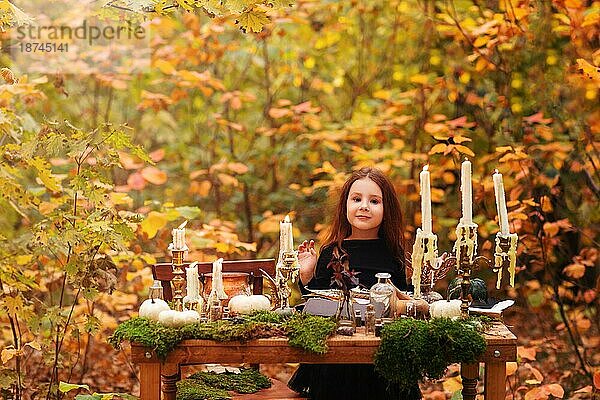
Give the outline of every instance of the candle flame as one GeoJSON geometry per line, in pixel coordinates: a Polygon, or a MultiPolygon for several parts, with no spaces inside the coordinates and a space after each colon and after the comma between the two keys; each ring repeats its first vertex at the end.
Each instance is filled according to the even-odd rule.
{"type": "Polygon", "coordinates": [[[291,222],[289,215],[289,214],[284,218],[284,222],[289,223],[291,222]]]}
{"type": "Polygon", "coordinates": [[[178,229],[182,229],[186,226],[188,221],[187,220],[183,222],[178,228],[178,229]]]}
{"type": "Polygon", "coordinates": [[[423,171],[428,171],[428,166],[429,168],[428,164],[423,167],[423,171]]]}
{"type": "Polygon", "coordinates": [[[495,169],[494,172],[494,174],[498,174],[499,173],[498,169],[495,169]]]}

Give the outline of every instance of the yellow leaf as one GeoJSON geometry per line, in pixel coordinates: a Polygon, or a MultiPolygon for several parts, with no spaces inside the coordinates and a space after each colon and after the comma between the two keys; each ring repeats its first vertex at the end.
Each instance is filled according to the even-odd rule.
{"type": "Polygon", "coordinates": [[[411,83],[422,84],[426,84],[428,81],[428,76],[424,74],[416,74],[410,77],[410,81],[411,83]]]}
{"type": "Polygon", "coordinates": [[[588,79],[596,82],[600,82],[600,67],[595,66],[591,64],[585,60],[580,58],[576,60],[578,68],[585,74],[588,79]]]}
{"type": "Polygon", "coordinates": [[[181,6],[185,11],[190,12],[192,12],[194,9],[195,0],[176,0],[180,7],[181,6]]]}
{"type": "Polygon", "coordinates": [[[453,145],[453,147],[458,151],[463,154],[470,155],[468,156],[474,157],[475,155],[473,151],[467,147],[462,145],[457,145],[453,145]]]}
{"type": "Polygon", "coordinates": [[[16,261],[18,265],[22,266],[28,264],[31,260],[33,256],[31,255],[20,255],[16,257],[16,261]]]}
{"type": "Polygon", "coordinates": [[[126,193],[117,192],[113,192],[109,194],[110,199],[113,205],[126,205],[131,206],[133,203],[133,199],[126,193]]]}
{"type": "Polygon", "coordinates": [[[142,232],[147,234],[150,239],[154,237],[159,229],[163,228],[167,224],[167,219],[165,215],[161,213],[155,211],[151,211],[148,215],[146,219],[140,224],[141,226],[142,232]]]}
{"type": "Polygon", "coordinates": [[[52,174],[48,164],[45,160],[37,156],[36,158],[29,160],[28,163],[37,170],[38,177],[45,187],[54,192],[59,192],[61,188],[60,187],[56,178],[52,174]]]}
{"type": "Polygon", "coordinates": [[[225,243],[217,242],[214,246],[217,252],[225,253],[228,252],[229,248],[229,244],[225,243]]]}
{"type": "Polygon", "coordinates": [[[391,93],[389,90],[385,90],[381,89],[383,90],[377,90],[377,91],[373,93],[373,97],[376,98],[386,100],[390,99],[391,93]]]}
{"type": "Polygon", "coordinates": [[[38,209],[42,215],[48,215],[53,211],[59,206],[55,203],[49,202],[41,202],[38,207],[38,209]]]}
{"type": "Polygon", "coordinates": [[[503,153],[513,151],[513,150],[512,146],[501,146],[499,147],[498,147],[494,150],[498,153],[503,153]]]}
{"type": "Polygon", "coordinates": [[[457,391],[462,389],[463,388],[462,381],[460,376],[456,376],[458,377],[452,377],[447,379],[442,383],[444,391],[451,393],[455,393],[457,391]]]}
{"type": "Polygon", "coordinates": [[[239,18],[236,22],[240,27],[244,33],[251,31],[257,33],[262,31],[264,25],[268,24],[270,21],[265,12],[254,9],[244,12],[240,14],[239,18]]]}
{"type": "Polygon", "coordinates": [[[161,185],[167,182],[167,174],[159,169],[155,167],[146,167],[140,171],[143,178],[147,181],[153,184],[157,185],[161,185]]]}
{"type": "Polygon", "coordinates": [[[3,364],[5,364],[15,356],[16,356],[17,352],[17,350],[13,348],[6,348],[2,350],[1,355],[1,359],[3,364]]]}
{"type": "Polygon", "coordinates": [[[478,36],[474,42],[473,41],[473,46],[477,47],[481,47],[485,45],[489,42],[490,38],[490,37],[486,35],[484,36],[478,36]]]}
{"type": "Polygon", "coordinates": [[[38,342],[34,341],[30,341],[32,342],[28,342],[23,346],[29,346],[34,349],[40,351],[41,351],[41,346],[38,342]]]}

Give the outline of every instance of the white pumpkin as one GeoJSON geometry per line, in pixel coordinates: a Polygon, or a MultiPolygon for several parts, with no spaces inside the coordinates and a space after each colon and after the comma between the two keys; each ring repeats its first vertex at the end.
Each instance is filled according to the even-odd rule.
{"type": "Polygon", "coordinates": [[[141,305],[139,311],[139,317],[146,317],[155,321],[158,321],[159,315],[162,311],[170,310],[169,306],[164,300],[160,299],[146,299],[141,305]]]}
{"type": "Polygon", "coordinates": [[[461,316],[461,312],[460,308],[461,304],[461,300],[439,300],[430,304],[430,313],[432,318],[438,318],[442,317],[453,318],[461,316]]]}
{"type": "Polygon", "coordinates": [[[168,326],[174,326],[174,318],[177,316],[178,312],[174,310],[166,310],[159,313],[159,317],[158,321],[163,325],[168,326]]]}
{"type": "Polygon", "coordinates": [[[184,311],[181,313],[185,322],[185,324],[191,324],[196,323],[200,321],[200,316],[198,312],[194,310],[186,310],[188,311],[184,311]]]}
{"type": "Polygon", "coordinates": [[[271,309],[271,305],[270,301],[266,296],[262,295],[236,295],[230,299],[228,305],[232,313],[239,314],[249,314],[255,311],[265,311],[271,309]]]}

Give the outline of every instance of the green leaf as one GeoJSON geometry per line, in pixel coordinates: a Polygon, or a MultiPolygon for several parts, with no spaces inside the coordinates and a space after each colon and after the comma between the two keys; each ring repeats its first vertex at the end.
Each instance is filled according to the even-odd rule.
{"type": "Polygon", "coordinates": [[[81,388],[85,389],[89,391],[89,386],[84,384],[79,384],[65,383],[67,382],[60,381],[59,386],[59,391],[62,393],[66,393],[74,389],[81,389],[81,388]]]}
{"type": "Polygon", "coordinates": [[[182,206],[183,207],[179,207],[175,208],[176,212],[177,210],[181,216],[189,220],[196,218],[200,213],[201,211],[198,207],[182,206]]]}

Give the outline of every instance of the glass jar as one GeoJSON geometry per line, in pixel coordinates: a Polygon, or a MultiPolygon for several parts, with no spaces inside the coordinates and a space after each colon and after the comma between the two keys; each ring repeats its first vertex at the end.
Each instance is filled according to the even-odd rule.
{"type": "Polygon", "coordinates": [[[383,303],[382,313],[382,317],[392,316],[392,309],[394,308],[393,299],[395,299],[395,290],[390,281],[391,275],[388,273],[377,273],[375,276],[379,281],[371,287],[369,292],[370,294],[370,302],[374,304],[379,303],[383,303]]]}

